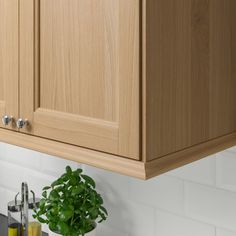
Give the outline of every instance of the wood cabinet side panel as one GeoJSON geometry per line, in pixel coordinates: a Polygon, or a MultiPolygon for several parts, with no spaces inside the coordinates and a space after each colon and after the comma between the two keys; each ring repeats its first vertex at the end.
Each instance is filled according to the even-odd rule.
{"type": "Polygon", "coordinates": [[[236,133],[231,133],[233,134],[226,135],[222,137],[217,138],[213,140],[208,141],[175,153],[170,154],[161,158],[158,158],[153,160],[146,163],[145,162],[146,176],[147,179],[160,175],[169,171],[183,166],[208,156],[212,155],[221,151],[232,147],[236,145],[236,133]]]}
{"type": "Polygon", "coordinates": [[[236,82],[235,69],[236,65],[235,56],[235,17],[236,5],[234,0],[223,1],[219,0],[148,0],[146,4],[146,22],[145,43],[142,48],[146,54],[145,92],[147,98],[144,104],[146,111],[145,120],[146,137],[144,141],[146,160],[152,160],[232,133],[236,130],[236,82]]]}
{"type": "Polygon", "coordinates": [[[209,130],[210,136],[216,137],[236,130],[236,76],[235,72],[236,64],[236,25],[235,27],[236,19],[236,1],[232,0],[214,0],[211,5],[210,14],[210,55],[210,69],[209,92],[210,95],[209,100],[209,116],[210,123],[209,130]]]}

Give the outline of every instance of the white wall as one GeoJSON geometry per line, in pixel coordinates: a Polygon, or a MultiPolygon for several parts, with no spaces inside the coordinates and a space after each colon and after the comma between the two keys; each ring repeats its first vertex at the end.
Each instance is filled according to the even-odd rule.
{"type": "MultiPolygon", "coordinates": [[[[98,227],[98,236],[236,236],[236,147],[218,154],[155,178],[146,182],[132,178],[86,166],[82,166],[86,173],[93,176],[97,182],[98,188],[105,198],[106,206],[109,211],[109,220],[98,227]]],[[[39,195],[41,191],[41,188],[51,182],[64,171],[65,166],[69,164],[74,168],[78,168],[79,164],[25,149],[0,143],[0,213],[6,213],[6,206],[8,201],[12,199],[19,190],[22,181],[27,181],[30,187],[39,195]]]]}

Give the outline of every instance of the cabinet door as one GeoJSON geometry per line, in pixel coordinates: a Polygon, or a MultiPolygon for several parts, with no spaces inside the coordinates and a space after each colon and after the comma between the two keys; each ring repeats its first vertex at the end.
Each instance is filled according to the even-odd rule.
{"type": "MultiPolygon", "coordinates": [[[[0,117],[7,115],[9,116],[18,117],[18,0],[0,0],[0,117]]],[[[8,126],[3,126],[1,121],[0,123],[0,127],[11,128],[9,129],[16,128],[12,124],[8,126]]]]}
{"type": "Polygon", "coordinates": [[[139,0],[42,0],[38,1],[26,0],[20,3],[21,7],[21,89],[20,104],[21,116],[29,120],[30,126],[21,130],[34,135],[106,152],[137,159],[139,158],[139,0]]]}

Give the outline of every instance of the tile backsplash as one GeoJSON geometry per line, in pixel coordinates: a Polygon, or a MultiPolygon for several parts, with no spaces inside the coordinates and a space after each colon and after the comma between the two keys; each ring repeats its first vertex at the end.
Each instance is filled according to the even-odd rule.
{"type": "MultiPolygon", "coordinates": [[[[0,213],[6,214],[6,206],[8,201],[12,199],[19,190],[22,181],[27,181],[30,187],[39,195],[41,192],[42,187],[50,183],[63,172],[66,165],[70,165],[73,168],[82,167],[87,174],[92,176],[96,180],[98,190],[103,194],[109,214],[109,219],[98,227],[98,236],[216,236],[236,236],[236,149],[235,147],[191,164],[145,182],[140,180],[91,167],[62,159],[37,152],[2,143],[0,143],[0,213]]],[[[43,230],[47,231],[46,226],[43,230]]]]}

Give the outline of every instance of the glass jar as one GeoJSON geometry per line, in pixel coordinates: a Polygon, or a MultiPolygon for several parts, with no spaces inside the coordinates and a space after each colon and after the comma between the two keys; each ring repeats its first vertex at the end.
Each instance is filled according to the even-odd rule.
{"type": "Polygon", "coordinates": [[[33,191],[30,192],[33,194],[33,198],[30,198],[29,201],[29,212],[28,210],[29,215],[28,232],[28,236],[42,236],[42,227],[40,223],[36,220],[33,218],[34,210],[38,208],[39,206],[40,200],[39,198],[35,198],[35,195],[33,191]]]}
{"type": "Polygon", "coordinates": [[[21,201],[18,201],[17,198],[18,194],[17,194],[14,201],[10,201],[8,204],[8,236],[22,236],[22,231],[21,214],[21,201]]]}

